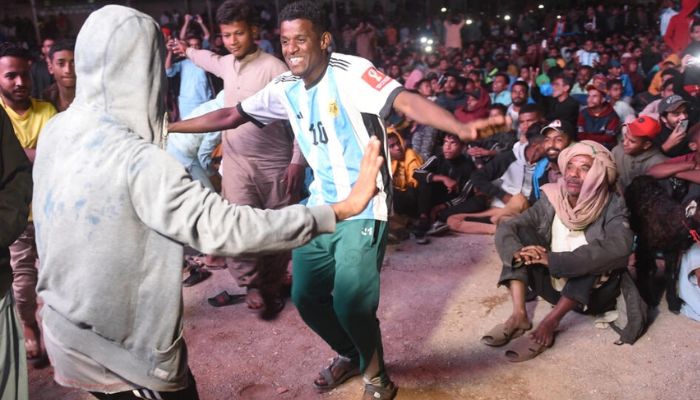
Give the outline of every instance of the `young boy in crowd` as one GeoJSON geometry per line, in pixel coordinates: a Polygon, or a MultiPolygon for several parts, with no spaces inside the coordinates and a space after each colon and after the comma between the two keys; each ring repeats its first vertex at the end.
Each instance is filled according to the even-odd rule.
{"type": "Polygon", "coordinates": [[[406,147],[400,135],[390,131],[387,136],[387,142],[391,159],[391,164],[394,192],[393,205],[395,213],[412,216],[417,216],[417,196],[418,180],[414,177],[414,173],[423,163],[421,157],[412,149],[406,147]]]}
{"type": "Polygon", "coordinates": [[[653,143],[652,140],[658,135],[661,130],[661,126],[657,120],[649,116],[641,116],[623,125],[622,130],[623,141],[614,148],[612,152],[618,171],[618,185],[621,190],[624,190],[636,176],[645,174],[648,169],[654,165],[664,162],[667,159],[653,143]]]}
{"type": "MultiPolygon", "coordinates": [[[[449,134],[445,136],[442,148],[442,154],[429,158],[414,174],[419,183],[418,206],[419,221],[416,235],[418,244],[428,244],[425,234],[437,234],[445,231],[449,228],[444,222],[457,205],[463,205],[471,191],[470,179],[472,172],[476,170],[474,163],[463,153],[464,145],[456,135],[449,134]]],[[[477,209],[454,212],[475,212],[486,207],[487,203],[484,197],[482,204],[478,204],[477,209]]],[[[472,203],[467,201],[467,205],[472,203]]]]}

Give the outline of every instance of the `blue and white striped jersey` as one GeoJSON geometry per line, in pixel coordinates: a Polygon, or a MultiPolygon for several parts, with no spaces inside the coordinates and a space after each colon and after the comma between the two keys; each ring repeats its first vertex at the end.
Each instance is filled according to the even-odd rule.
{"type": "MultiPolygon", "coordinates": [[[[314,173],[314,180],[311,185],[308,205],[332,204],[344,200],[348,195],[358,176],[361,159],[370,136],[375,135],[383,142],[385,158],[388,162],[385,130],[382,121],[390,112],[394,99],[403,88],[399,83],[379,71],[367,60],[359,57],[333,53],[325,72],[315,84],[307,88],[302,79],[287,72],[277,77],[258,93],[242,101],[238,107],[240,112],[259,125],[264,125],[277,120],[289,120],[300,148],[314,173]]],[[[390,188],[389,167],[386,163],[377,179],[378,193],[363,212],[352,219],[368,219],[387,220],[389,206],[387,192],[390,188]]]]}

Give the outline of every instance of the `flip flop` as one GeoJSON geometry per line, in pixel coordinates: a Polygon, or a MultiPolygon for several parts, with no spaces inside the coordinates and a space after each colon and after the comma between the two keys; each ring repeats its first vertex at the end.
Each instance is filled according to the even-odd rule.
{"type": "Polygon", "coordinates": [[[245,295],[243,294],[230,295],[227,291],[222,291],[222,292],[213,297],[207,299],[207,301],[211,306],[216,307],[221,307],[241,303],[245,300],[245,295]]]}
{"type": "Polygon", "coordinates": [[[481,342],[486,345],[494,347],[500,347],[510,342],[511,340],[519,337],[532,328],[531,322],[527,327],[517,327],[509,331],[505,323],[502,323],[497,325],[488,332],[481,338],[481,342]]]}
{"type": "Polygon", "coordinates": [[[517,340],[510,349],[506,350],[505,355],[510,362],[521,362],[533,359],[550,347],[536,342],[530,334],[517,340]]]}
{"type": "Polygon", "coordinates": [[[314,380],[313,385],[317,392],[321,393],[329,391],[335,388],[351,378],[360,374],[359,366],[346,357],[340,356],[335,356],[330,365],[320,371],[320,376],[325,380],[325,385],[320,385],[314,380]],[[336,378],[333,377],[332,368],[343,370],[342,371],[341,375],[336,378]]]}

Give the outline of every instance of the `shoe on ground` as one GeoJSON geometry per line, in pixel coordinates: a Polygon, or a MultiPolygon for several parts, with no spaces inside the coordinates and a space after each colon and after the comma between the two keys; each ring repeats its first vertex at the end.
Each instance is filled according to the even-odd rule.
{"type": "Polygon", "coordinates": [[[205,269],[199,268],[191,270],[190,275],[183,281],[183,286],[190,287],[195,285],[205,280],[211,276],[211,272],[205,269]]]}
{"type": "Polygon", "coordinates": [[[420,245],[426,245],[430,243],[430,241],[428,237],[423,232],[422,234],[416,233],[415,240],[416,243],[420,245]]]}
{"type": "Polygon", "coordinates": [[[428,235],[437,235],[445,232],[449,230],[449,226],[444,222],[438,220],[433,223],[430,228],[427,232],[428,235]]]}

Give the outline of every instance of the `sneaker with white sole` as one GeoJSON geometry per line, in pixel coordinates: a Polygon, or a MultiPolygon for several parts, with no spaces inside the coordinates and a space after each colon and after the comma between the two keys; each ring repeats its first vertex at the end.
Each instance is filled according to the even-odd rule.
{"type": "Polygon", "coordinates": [[[444,222],[438,220],[436,221],[435,221],[427,232],[427,235],[436,235],[445,232],[449,230],[449,226],[444,222]]]}

